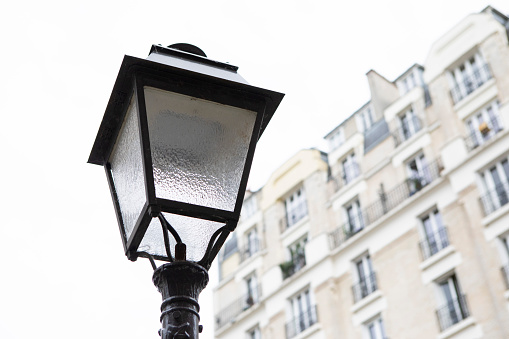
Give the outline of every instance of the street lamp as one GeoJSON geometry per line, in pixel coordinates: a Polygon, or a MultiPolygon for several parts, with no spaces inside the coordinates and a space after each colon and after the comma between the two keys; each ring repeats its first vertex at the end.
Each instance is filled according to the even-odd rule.
{"type": "Polygon", "coordinates": [[[189,44],[177,44],[167,47],[153,45],[146,60],[125,55],[93,147],[88,162],[104,166],[109,184],[126,256],[134,262],[138,257],[148,257],[154,269],[153,281],[163,296],[160,334],[162,339],[179,338],[197,338],[200,330],[198,296],[208,281],[208,269],[229,234],[237,225],[256,144],[284,95],[279,93],[249,85],[237,72],[238,67],[208,59],[201,49],[189,44]],[[154,260],[160,260],[168,262],[157,268],[154,260]]]}

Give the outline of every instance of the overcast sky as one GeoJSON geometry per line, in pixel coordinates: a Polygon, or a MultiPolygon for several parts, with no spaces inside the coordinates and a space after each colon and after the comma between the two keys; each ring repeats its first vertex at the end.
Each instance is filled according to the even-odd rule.
{"type": "MultiPolygon", "coordinates": [[[[0,16],[0,75],[2,119],[1,152],[0,296],[0,339],[34,338],[43,339],[120,338],[125,339],[158,338],[160,296],[151,282],[152,269],[146,259],[133,263],[125,258],[103,169],[86,163],[124,54],[145,58],[152,44],[192,43],[203,49],[210,58],[239,66],[239,73],[253,85],[287,94],[258,145],[250,181],[251,188],[258,189],[276,168],[301,148],[323,147],[322,137],[370,98],[365,73],[372,68],[392,81],[414,63],[424,63],[431,44],[465,16],[480,11],[490,3],[505,14],[509,12],[508,0],[480,1],[469,0],[387,1],[214,1],[5,1],[0,16]]],[[[213,314],[209,295],[217,278],[212,273],[212,280],[201,299],[205,339],[213,338],[213,314]]]]}

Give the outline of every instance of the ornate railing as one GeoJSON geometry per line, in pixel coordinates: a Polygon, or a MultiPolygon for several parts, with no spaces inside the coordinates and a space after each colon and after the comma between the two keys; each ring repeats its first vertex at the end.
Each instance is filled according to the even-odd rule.
{"type": "Polygon", "coordinates": [[[305,330],[310,327],[318,321],[317,310],[316,306],[310,306],[307,310],[298,315],[287,323],[285,324],[286,330],[286,339],[290,339],[294,337],[305,330]]]}
{"type": "Polygon", "coordinates": [[[498,185],[493,189],[488,191],[482,196],[479,199],[484,211],[484,215],[488,215],[498,209],[505,205],[509,202],[509,182],[505,182],[498,185]]]}
{"type": "Polygon", "coordinates": [[[285,217],[281,218],[279,224],[280,228],[280,232],[282,233],[287,229],[289,228],[308,215],[307,202],[303,201],[294,207],[290,213],[286,212],[286,213],[285,217]]]}
{"type": "Polygon", "coordinates": [[[437,253],[448,246],[449,246],[449,241],[447,229],[445,227],[441,227],[438,231],[431,235],[426,237],[426,239],[420,242],[419,245],[421,252],[423,260],[425,260],[437,253]]]}
{"type": "Polygon", "coordinates": [[[351,163],[351,164],[344,166],[342,170],[335,176],[333,178],[336,184],[335,189],[337,191],[343,187],[347,185],[360,175],[361,173],[359,165],[355,162],[351,163]]]}
{"type": "MultiPolygon", "coordinates": [[[[415,194],[440,177],[440,172],[442,169],[442,164],[439,158],[438,158],[423,168],[423,175],[407,179],[389,191],[379,190],[379,199],[362,210],[361,215],[363,222],[363,228],[373,223],[410,197],[415,194]]],[[[329,233],[329,242],[332,249],[337,247],[350,238],[353,234],[347,234],[344,224],[337,229],[329,233]]]]}
{"type": "Polygon", "coordinates": [[[299,271],[306,266],[306,261],[305,254],[303,253],[297,253],[293,258],[288,261],[281,263],[280,266],[282,272],[283,278],[283,280],[288,278],[290,277],[299,271]]]}
{"type": "Polygon", "coordinates": [[[215,326],[216,330],[217,330],[229,323],[234,321],[238,315],[249,309],[258,303],[262,294],[261,285],[258,285],[256,289],[256,293],[251,294],[247,294],[238,299],[227,306],[220,311],[215,315],[215,326]]]}
{"type": "Polygon", "coordinates": [[[367,276],[362,280],[352,286],[352,290],[354,299],[354,302],[357,302],[374,292],[378,289],[377,284],[376,278],[376,274],[373,272],[367,276]]]}
{"type": "Polygon", "coordinates": [[[335,230],[329,233],[329,237],[330,249],[335,248],[364,229],[365,225],[363,214],[359,212],[359,215],[352,220],[345,223],[339,227],[335,230]]]}
{"type": "Polygon", "coordinates": [[[436,312],[441,331],[443,331],[448,328],[462,320],[470,316],[468,308],[465,295],[459,295],[458,298],[451,300],[445,305],[437,310],[436,312]]]}
{"type": "Polygon", "coordinates": [[[494,117],[484,126],[485,128],[476,131],[465,138],[465,143],[469,151],[470,151],[482,145],[491,139],[496,134],[503,130],[501,122],[499,117],[494,117]]]}
{"type": "Polygon", "coordinates": [[[468,75],[458,84],[451,89],[450,93],[454,103],[457,103],[473,92],[487,81],[492,78],[491,73],[487,64],[485,64],[477,70],[468,75]]]}
{"type": "Polygon", "coordinates": [[[419,131],[421,130],[422,126],[420,119],[413,115],[409,120],[409,124],[398,128],[392,131],[392,135],[394,139],[395,145],[396,147],[405,141],[409,139],[419,131]]]}
{"type": "Polygon", "coordinates": [[[254,240],[249,242],[248,243],[244,248],[240,249],[240,261],[241,263],[251,257],[255,254],[261,250],[260,242],[258,238],[254,240]]]}

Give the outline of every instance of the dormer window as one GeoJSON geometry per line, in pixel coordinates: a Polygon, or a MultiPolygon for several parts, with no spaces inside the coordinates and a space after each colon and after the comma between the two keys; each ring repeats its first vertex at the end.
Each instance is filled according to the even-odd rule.
{"type": "Polygon", "coordinates": [[[450,93],[453,100],[454,104],[458,103],[490,79],[492,78],[491,73],[480,53],[476,53],[466,61],[450,71],[447,74],[451,89],[450,93]]]}

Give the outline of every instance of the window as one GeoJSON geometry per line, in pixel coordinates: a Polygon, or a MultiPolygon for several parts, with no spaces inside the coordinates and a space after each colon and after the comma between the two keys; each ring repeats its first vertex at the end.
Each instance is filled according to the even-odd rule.
{"type": "Polygon", "coordinates": [[[400,91],[400,95],[404,95],[418,85],[416,81],[415,76],[413,72],[408,75],[400,80],[397,85],[400,91]]]}
{"type": "Polygon", "coordinates": [[[245,305],[244,309],[248,309],[259,301],[259,291],[256,276],[255,274],[252,274],[245,279],[245,283],[246,289],[247,291],[245,297],[245,305]]]}
{"type": "Polygon", "coordinates": [[[411,108],[398,117],[399,124],[400,128],[400,132],[398,136],[401,140],[401,142],[407,140],[412,136],[419,131],[421,127],[419,120],[414,112],[412,108],[411,108]]]}
{"type": "Polygon", "coordinates": [[[307,212],[308,214],[306,200],[303,188],[301,187],[288,197],[285,201],[286,215],[287,227],[290,227],[306,216],[307,216],[307,212]]]}
{"type": "Polygon", "coordinates": [[[305,250],[305,246],[308,240],[307,235],[306,236],[297,241],[288,247],[288,253],[289,260],[281,264],[280,266],[283,276],[283,280],[291,276],[303,268],[306,264],[305,250]]]}
{"type": "Polygon", "coordinates": [[[287,334],[287,338],[291,338],[295,336],[311,326],[317,322],[316,307],[312,305],[311,300],[309,289],[305,290],[289,300],[291,313],[291,319],[286,326],[287,334]]]}
{"type": "Polygon", "coordinates": [[[499,115],[498,109],[499,105],[498,101],[496,101],[491,103],[486,107],[481,110],[465,121],[466,127],[468,132],[468,136],[466,139],[467,143],[467,147],[471,150],[476,148],[492,138],[496,134],[502,130],[502,126],[499,115]]]}
{"type": "Polygon", "coordinates": [[[491,74],[487,65],[480,54],[476,52],[476,54],[460,65],[448,73],[448,77],[451,88],[451,95],[454,103],[456,104],[482,85],[491,78],[491,74]]]}
{"type": "Polygon", "coordinates": [[[241,212],[241,216],[243,220],[247,220],[250,217],[255,214],[257,210],[257,206],[256,197],[254,196],[250,196],[249,198],[245,199],[243,203],[241,212]]]}
{"type": "Polygon", "coordinates": [[[256,227],[254,227],[246,233],[246,242],[245,255],[247,259],[259,251],[259,241],[256,227]]]}
{"type": "Polygon", "coordinates": [[[258,326],[256,326],[256,327],[249,331],[248,332],[247,338],[250,339],[261,339],[261,334],[260,330],[258,326]]]}
{"type": "Polygon", "coordinates": [[[367,335],[366,337],[370,339],[386,339],[385,329],[384,326],[383,321],[381,317],[379,317],[372,321],[371,321],[365,325],[367,335]]]}
{"type": "Polygon", "coordinates": [[[439,211],[435,209],[435,210],[425,216],[421,219],[422,223],[423,230],[424,236],[424,240],[420,244],[422,254],[424,260],[432,256],[449,245],[448,235],[445,227],[443,223],[441,215],[439,211]]]}
{"type": "Polygon", "coordinates": [[[481,197],[481,201],[486,215],[491,213],[496,210],[505,205],[509,202],[509,163],[507,157],[481,173],[480,174],[483,194],[481,197]]]}
{"type": "Polygon", "coordinates": [[[374,272],[369,254],[368,254],[357,260],[354,264],[355,268],[355,274],[358,282],[353,286],[354,301],[356,302],[359,301],[367,296],[377,290],[376,277],[374,272]]]}
{"type": "Polygon", "coordinates": [[[360,231],[364,228],[364,221],[362,213],[360,206],[359,200],[356,200],[351,203],[345,207],[346,217],[345,230],[345,234],[347,239],[360,231]]]}
{"type": "Polygon", "coordinates": [[[358,130],[362,132],[365,132],[370,129],[373,124],[374,121],[373,114],[371,107],[370,108],[369,106],[364,109],[356,114],[356,122],[358,130]]]}
{"type": "Polygon", "coordinates": [[[408,162],[406,166],[408,175],[408,186],[410,194],[411,196],[420,190],[429,183],[431,182],[431,177],[427,163],[424,155],[420,154],[408,162]]]}
{"type": "Polygon", "coordinates": [[[344,185],[346,185],[356,178],[360,173],[359,167],[355,157],[355,154],[353,152],[348,155],[345,158],[342,162],[342,168],[343,172],[342,174],[342,178],[344,185]]]}
{"type": "Polygon", "coordinates": [[[469,315],[465,297],[461,292],[456,276],[453,275],[438,283],[439,300],[440,306],[437,312],[438,320],[439,318],[440,327],[442,331],[468,317],[469,315]]]}
{"type": "Polygon", "coordinates": [[[345,141],[344,131],[342,127],[333,132],[329,139],[329,146],[331,151],[337,148],[342,145],[345,141]]]}

